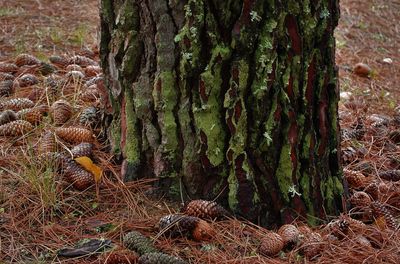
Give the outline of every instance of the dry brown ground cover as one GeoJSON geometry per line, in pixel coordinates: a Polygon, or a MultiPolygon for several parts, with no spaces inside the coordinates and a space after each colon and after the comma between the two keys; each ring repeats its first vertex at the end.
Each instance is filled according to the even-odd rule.
{"type": "MultiPolygon", "coordinates": [[[[169,254],[181,257],[192,263],[400,263],[400,235],[398,227],[400,212],[400,100],[399,79],[400,3],[394,0],[382,1],[342,0],[341,4],[342,16],[337,32],[337,61],[340,72],[340,84],[343,97],[339,106],[343,138],[342,147],[344,174],[349,183],[349,194],[346,213],[324,225],[308,229],[299,222],[294,224],[303,232],[295,246],[284,250],[272,258],[260,253],[260,240],[271,235],[271,231],[237,219],[210,222],[216,232],[211,241],[197,241],[187,238],[168,238],[160,234],[157,225],[160,217],[180,209],[178,205],[164,199],[149,199],[144,193],[152,183],[148,180],[123,184],[119,177],[119,167],[108,152],[109,147],[104,139],[104,132],[96,122],[100,120],[107,105],[104,87],[97,66],[96,36],[98,19],[96,0],[80,1],[40,0],[32,1],[0,1],[0,61],[14,63],[16,57],[22,53],[32,54],[42,61],[34,65],[19,67],[9,76],[11,87],[4,100],[15,98],[29,98],[40,113],[30,120],[33,124],[23,136],[0,137],[0,263],[105,263],[110,253],[98,254],[71,259],[57,256],[58,250],[65,247],[73,247],[80,241],[94,238],[111,240],[116,247],[114,251],[123,255],[130,254],[123,247],[123,236],[133,229],[149,237],[157,249],[169,254]],[[54,122],[54,102],[61,99],[69,101],[71,116],[61,127],[77,127],[87,129],[96,137],[91,158],[103,171],[102,181],[85,191],[78,191],[63,176],[69,168],[51,155],[37,162],[44,149],[55,148],[71,162],[71,151],[77,143],[66,140],[59,133],[59,125],[54,122]],[[360,77],[352,72],[353,66],[361,61],[373,69],[369,77],[360,77]],[[66,60],[65,65],[48,62],[49,57],[62,54],[66,60]],[[82,118],[89,107],[96,107],[98,113],[89,120],[82,118]],[[54,144],[44,141],[46,132],[58,134],[54,144]],[[37,84],[26,84],[26,73],[37,77],[37,84]],[[42,71],[52,64],[56,72],[46,74],[42,71]],[[91,59],[86,61],[73,55],[81,55],[91,59]],[[74,63],[81,66],[67,66],[74,63]]],[[[22,106],[14,103],[15,110],[22,106]]]]}

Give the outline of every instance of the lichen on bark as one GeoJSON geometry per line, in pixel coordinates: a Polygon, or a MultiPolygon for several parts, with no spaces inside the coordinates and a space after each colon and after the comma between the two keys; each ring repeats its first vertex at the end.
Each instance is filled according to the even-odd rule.
{"type": "Polygon", "coordinates": [[[339,14],[337,0],[305,1],[246,0],[240,1],[195,0],[179,1],[162,0],[148,1],[116,1],[102,0],[102,23],[101,58],[114,109],[114,120],[110,129],[112,138],[116,151],[121,150],[124,158],[135,168],[129,178],[141,176],[160,178],[160,186],[168,191],[194,197],[213,199],[217,197],[235,212],[253,220],[260,219],[264,225],[278,221],[289,222],[301,215],[311,221],[337,212],[341,205],[340,198],[342,191],[338,151],[338,138],[337,105],[338,101],[337,72],[334,65],[334,42],[333,33],[339,14]]]}

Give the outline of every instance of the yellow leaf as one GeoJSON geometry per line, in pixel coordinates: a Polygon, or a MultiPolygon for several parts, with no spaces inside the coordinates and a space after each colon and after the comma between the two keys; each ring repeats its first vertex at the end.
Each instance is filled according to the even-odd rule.
{"type": "Polygon", "coordinates": [[[96,183],[100,181],[101,179],[103,170],[98,166],[94,164],[92,160],[88,157],[87,156],[83,156],[81,157],[75,158],[75,161],[80,164],[83,168],[94,175],[94,178],[96,183]]]}

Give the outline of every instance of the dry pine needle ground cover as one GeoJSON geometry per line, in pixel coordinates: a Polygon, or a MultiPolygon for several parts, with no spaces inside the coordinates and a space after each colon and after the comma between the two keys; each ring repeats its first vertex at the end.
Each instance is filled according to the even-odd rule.
{"type": "Polygon", "coordinates": [[[217,204],[203,201],[193,201],[182,208],[178,204],[162,199],[149,198],[144,192],[151,186],[151,179],[122,184],[119,177],[120,168],[110,155],[103,124],[109,108],[96,48],[97,16],[97,1],[1,1],[0,14],[1,31],[0,48],[0,263],[309,263],[400,263],[400,143],[399,38],[400,4],[396,1],[341,0],[342,17],[337,32],[337,62],[340,70],[341,100],[339,107],[342,131],[342,158],[349,191],[345,212],[324,225],[311,228],[299,222],[268,230],[234,218],[217,204]],[[365,63],[360,68],[353,68],[358,63],[365,63]]]}

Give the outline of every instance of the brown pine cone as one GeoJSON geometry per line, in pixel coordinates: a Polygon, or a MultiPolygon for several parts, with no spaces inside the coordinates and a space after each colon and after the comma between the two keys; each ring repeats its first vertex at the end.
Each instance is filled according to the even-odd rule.
{"type": "Polygon", "coordinates": [[[54,133],[50,131],[47,131],[41,138],[39,141],[38,146],[38,153],[39,155],[50,152],[56,152],[57,150],[57,144],[56,142],[54,133]]]}
{"type": "Polygon", "coordinates": [[[394,217],[384,205],[379,202],[372,202],[371,204],[371,208],[374,216],[375,218],[384,217],[386,225],[389,228],[395,230],[398,226],[397,220],[394,217]]]}
{"type": "Polygon", "coordinates": [[[92,153],[93,148],[93,144],[84,142],[78,145],[74,146],[71,150],[71,152],[73,156],[73,158],[76,158],[84,156],[90,157],[92,153]]]}
{"type": "Polygon", "coordinates": [[[259,253],[263,255],[270,256],[274,256],[278,254],[284,247],[284,243],[282,237],[278,234],[274,232],[269,232],[263,236],[259,249],[259,253]]]}
{"type": "Polygon", "coordinates": [[[98,64],[97,62],[91,59],[84,56],[76,55],[72,57],[71,57],[68,62],[70,62],[67,64],[75,64],[79,65],[83,67],[90,66],[97,66],[98,64]]]}
{"type": "Polygon", "coordinates": [[[379,182],[375,181],[373,181],[364,189],[364,193],[365,192],[372,197],[373,200],[379,200],[381,194],[379,188],[379,182]]]}
{"type": "Polygon", "coordinates": [[[18,119],[24,120],[29,122],[34,125],[40,124],[40,123],[42,120],[42,114],[40,110],[35,108],[26,108],[28,109],[23,109],[17,112],[17,115],[18,119]]]}
{"type": "Polygon", "coordinates": [[[38,59],[32,55],[28,54],[20,54],[16,57],[15,62],[15,64],[19,67],[26,65],[36,65],[41,63],[39,59],[38,59]]]}
{"type": "Polygon", "coordinates": [[[64,75],[70,80],[79,81],[85,78],[85,77],[84,73],[80,71],[72,70],[73,71],[69,71],[64,75]]]}
{"type": "Polygon", "coordinates": [[[343,215],[342,217],[341,215],[341,219],[343,219],[346,223],[347,224],[349,229],[350,229],[355,233],[359,233],[366,228],[366,223],[365,225],[362,221],[354,219],[347,215],[343,215]]]}
{"type": "Polygon", "coordinates": [[[313,232],[307,236],[302,247],[302,251],[305,257],[311,260],[316,258],[324,249],[324,245],[323,240],[320,234],[318,233],[313,232]]]}
{"type": "Polygon", "coordinates": [[[80,191],[82,191],[88,188],[95,183],[93,175],[89,172],[84,169],[74,161],[75,160],[63,158],[62,166],[64,173],[64,175],[68,183],[72,184],[74,188],[80,191]]]}
{"type": "Polygon", "coordinates": [[[95,76],[97,77],[94,77],[85,82],[84,87],[90,88],[89,87],[93,85],[95,85],[93,84],[100,86],[98,85],[103,85],[104,83],[104,78],[100,76],[95,76]]]}
{"type": "Polygon", "coordinates": [[[49,59],[50,62],[54,65],[60,68],[65,68],[69,63],[68,64],[68,59],[64,57],[58,56],[50,56],[49,59]]]}
{"type": "Polygon", "coordinates": [[[349,185],[349,186],[355,189],[359,189],[363,187],[366,187],[370,182],[371,181],[360,172],[344,169],[344,176],[347,181],[349,185]]]}
{"type": "Polygon", "coordinates": [[[353,206],[360,207],[368,207],[371,203],[372,202],[371,199],[368,194],[362,191],[356,191],[358,192],[354,192],[352,196],[350,197],[349,201],[353,206]]]}
{"type": "Polygon", "coordinates": [[[37,69],[37,72],[44,76],[48,75],[56,71],[56,68],[52,65],[48,63],[44,62],[41,62],[37,69]]]}
{"type": "Polygon", "coordinates": [[[139,264],[186,264],[187,262],[177,257],[169,255],[162,253],[149,253],[141,256],[138,261],[139,264]]]}
{"type": "Polygon", "coordinates": [[[34,128],[29,122],[22,120],[15,120],[17,121],[13,121],[0,126],[0,135],[5,136],[21,136],[29,132],[34,128]]]}
{"type": "Polygon", "coordinates": [[[193,200],[186,204],[182,210],[183,213],[187,215],[192,216],[198,217],[202,219],[219,219],[223,217],[228,215],[228,212],[221,206],[215,202],[211,201],[201,200],[193,200]]]}
{"type": "Polygon", "coordinates": [[[15,112],[11,110],[4,110],[6,111],[1,112],[0,117],[0,125],[3,125],[12,121],[13,121],[17,120],[17,116],[15,112]]]}
{"type": "Polygon", "coordinates": [[[60,99],[52,104],[51,109],[52,116],[55,124],[58,125],[62,125],[67,121],[69,120],[73,113],[73,109],[72,107],[66,100],[60,99]]]}
{"type": "Polygon", "coordinates": [[[5,100],[0,101],[0,110],[3,111],[9,109],[9,110],[18,111],[27,108],[32,108],[34,105],[34,103],[30,100],[26,98],[15,98],[11,99],[5,100]]]}
{"type": "Polygon", "coordinates": [[[13,81],[15,78],[12,74],[6,73],[0,71],[0,81],[13,81]]]}
{"type": "Polygon", "coordinates": [[[281,237],[285,246],[292,244],[296,245],[299,239],[300,233],[300,232],[297,228],[297,227],[291,224],[285,224],[279,228],[278,233],[281,237]]]}
{"type": "Polygon", "coordinates": [[[384,171],[379,173],[379,177],[384,180],[396,182],[400,180],[400,170],[387,170],[389,171],[384,171]]]}
{"type": "Polygon", "coordinates": [[[91,65],[85,68],[85,75],[89,77],[94,77],[101,73],[101,68],[99,66],[95,66],[91,65]]]}
{"type": "Polygon", "coordinates": [[[34,85],[38,83],[39,81],[36,76],[28,73],[23,75],[17,79],[20,88],[25,87],[26,87],[34,85]]]}
{"type": "Polygon", "coordinates": [[[126,249],[123,249],[119,250],[114,250],[108,253],[101,259],[101,263],[106,264],[132,264],[137,263],[138,259],[138,255],[134,252],[126,249]]]}
{"type": "Polygon", "coordinates": [[[9,96],[14,93],[13,81],[11,80],[4,80],[0,82],[0,97],[7,96],[9,96]]]}
{"type": "Polygon", "coordinates": [[[101,99],[101,95],[100,91],[97,86],[97,85],[94,84],[85,89],[79,96],[80,99],[84,102],[95,102],[100,99],[101,99]]]}
{"type": "Polygon", "coordinates": [[[63,128],[59,127],[61,128],[56,128],[55,133],[57,136],[66,141],[72,144],[80,143],[85,142],[92,143],[94,139],[94,136],[90,130],[84,128],[74,127],[63,128]]]}
{"type": "Polygon", "coordinates": [[[300,233],[302,236],[306,236],[310,234],[313,231],[306,225],[301,225],[297,227],[299,228],[298,229],[300,233]]]}
{"type": "Polygon", "coordinates": [[[10,63],[0,62],[0,72],[9,73],[13,73],[17,72],[19,68],[18,67],[18,66],[12,63],[10,63]]]}
{"type": "Polygon", "coordinates": [[[78,71],[82,72],[84,71],[82,67],[76,64],[71,64],[67,66],[65,70],[68,71],[78,71]]]}
{"type": "Polygon", "coordinates": [[[209,224],[205,221],[197,217],[176,214],[172,214],[162,217],[159,222],[159,227],[162,232],[173,237],[184,236],[192,237],[194,239],[198,241],[205,241],[210,240],[215,236],[215,232],[209,224]]]}
{"type": "Polygon", "coordinates": [[[344,164],[349,164],[353,162],[359,158],[359,154],[357,150],[350,146],[349,147],[343,148],[342,149],[341,153],[342,159],[344,164]]]}

